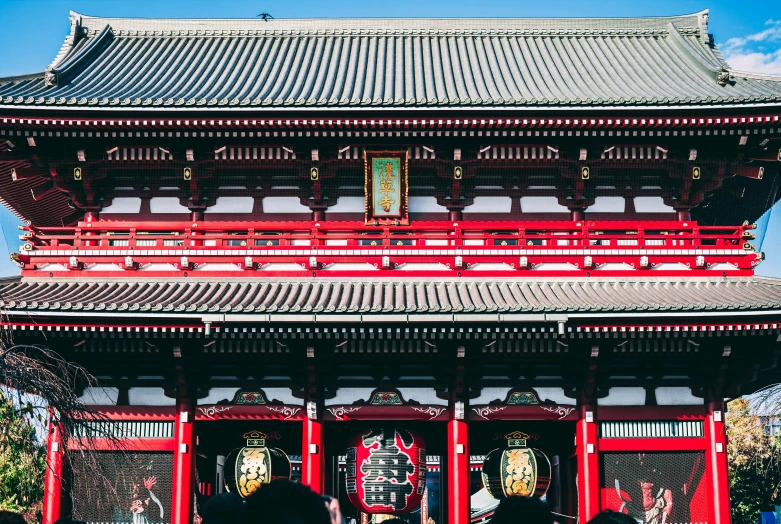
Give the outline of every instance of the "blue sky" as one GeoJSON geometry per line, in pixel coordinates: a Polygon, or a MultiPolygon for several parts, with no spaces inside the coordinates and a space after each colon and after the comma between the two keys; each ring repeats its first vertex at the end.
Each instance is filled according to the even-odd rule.
{"type": "MultiPolygon", "coordinates": [[[[710,9],[710,29],[728,62],[734,69],[781,74],[781,8],[778,1],[762,0],[751,2],[737,2],[733,0],[657,0],[653,2],[640,2],[633,0],[547,0],[543,2],[536,0],[394,0],[390,2],[355,0],[334,2],[307,0],[280,2],[264,0],[133,0],[0,0],[0,20],[4,29],[0,33],[0,77],[41,71],[52,61],[69,30],[69,10],[96,16],[195,18],[251,18],[261,13],[268,13],[278,18],[325,17],[550,17],[661,16],[691,13],[710,9]]],[[[768,259],[758,268],[758,273],[781,277],[781,206],[777,206],[770,219],[762,248],[768,259]]],[[[0,275],[12,274],[16,269],[8,260],[8,246],[13,252],[19,248],[17,220],[3,207],[0,211],[0,227],[4,228],[0,242],[0,275]]]]}

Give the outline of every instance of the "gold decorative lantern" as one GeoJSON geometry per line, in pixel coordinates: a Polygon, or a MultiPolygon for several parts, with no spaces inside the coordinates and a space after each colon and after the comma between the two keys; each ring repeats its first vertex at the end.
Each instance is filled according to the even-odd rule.
{"type": "Polygon", "coordinates": [[[291,465],[288,456],[280,449],[266,447],[266,440],[271,436],[254,430],[243,435],[246,440],[246,446],[234,450],[227,456],[225,464],[225,484],[228,491],[233,492],[244,498],[248,497],[263,485],[277,479],[290,479],[291,473],[291,465]]]}
{"type": "Polygon", "coordinates": [[[528,435],[521,432],[514,432],[505,436],[507,440],[507,447],[503,449],[495,449],[488,454],[483,462],[482,475],[483,485],[491,496],[496,499],[517,496],[534,496],[541,497],[546,493],[551,481],[551,467],[550,462],[544,453],[536,449],[527,447],[528,435]]]}

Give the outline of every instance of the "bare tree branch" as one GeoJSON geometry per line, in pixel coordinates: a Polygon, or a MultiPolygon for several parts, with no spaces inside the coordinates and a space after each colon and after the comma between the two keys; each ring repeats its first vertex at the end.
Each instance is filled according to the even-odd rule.
{"type": "MultiPolygon", "coordinates": [[[[117,434],[116,425],[109,418],[86,405],[79,394],[88,388],[100,388],[98,381],[83,367],[67,360],[51,349],[37,345],[16,345],[6,340],[0,342],[0,385],[4,386],[20,414],[24,414],[40,428],[51,431],[47,422],[58,425],[64,443],[74,443],[78,445],[68,447],[65,456],[66,469],[79,477],[73,479],[82,494],[86,492],[90,504],[113,506],[119,505],[117,485],[131,483],[132,479],[117,479],[117,469],[131,471],[130,467],[116,469],[116,456],[120,455],[130,462],[122,439],[128,435],[117,434]],[[101,458],[106,451],[118,452],[113,454],[111,471],[107,470],[101,458]],[[101,442],[100,450],[96,446],[97,441],[101,442]]],[[[7,431],[7,426],[0,421],[0,430],[6,438],[13,438],[7,431]]],[[[47,458],[47,469],[52,467],[47,458]]],[[[66,483],[66,478],[60,478],[61,482],[66,483]]]]}

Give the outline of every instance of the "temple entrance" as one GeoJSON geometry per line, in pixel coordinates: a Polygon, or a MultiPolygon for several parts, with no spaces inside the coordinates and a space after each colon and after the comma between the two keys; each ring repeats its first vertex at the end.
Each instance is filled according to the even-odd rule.
{"type": "Polygon", "coordinates": [[[403,519],[410,524],[438,524],[446,522],[446,484],[445,480],[446,434],[446,422],[402,421],[350,421],[328,423],[326,443],[328,486],[330,493],[339,500],[343,514],[348,524],[376,524],[394,517],[403,519]],[[384,439],[391,442],[390,433],[396,431],[398,436],[384,451],[379,449],[379,445],[372,446],[384,456],[375,454],[364,461],[360,460],[357,471],[352,449],[378,437],[378,430],[384,431],[384,439]],[[387,460],[395,461],[398,469],[394,470],[395,478],[385,478],[379,469],[372,471],[371,463],[376,465],[387,460]],[[369,514],[356,499],[363,499],[363,505],[385,505],[393,510],[383,513],[369,514]],[[406,473],[417,471],[416,466],[426,472],[414,486],[406,477],[406,473]],[[361,478],[357,487],[355,477],[356,473],[361,478]],[[396,510],[407,512],[394,515],[396,510]],[[425,468],[419,466],[420,461],[425,464],[425,468]]]}
{"type": "Polygon", "coordinates": [[[259,479],[267,475],[274,477],[284,474],[285,462],[279,452],[285,455],[290,465],[290,479],[300,482],[301,474],[302,425],[298,422],[271,420],[221,420],[201,423],[198,428],[198,454],[196,459],[197,475],[197,499],[201,507],[212,496],[227,491],[236,492],[241,496],[247,496],[236,488],[237,480],[230,477],[235,474],[236,454],[231,452],[244,449],[253,450],[264,450],[264,459],[272,466],[266,472],[266,465],[260,465],[259,470],[254,473],[259,479]],[[275,455],[269,459],[265,455],[275,455]]]}
{"type": "Polygon", "coordinates": [[[499,501],[486,489],[483,479],[484,475],[501,484],[504,490],[519,493],[529,490],[546,493],[541,497],[546,501],[551,510],[562,515],[576,516],[577,512],[577,498],[575,449],[575,423],[567,421],[517,420],[511,421],[502,420],[487,422],[471,422],[469,431],[471,462],[470,472],[471,504],[471,523],[489,522],[499,501]],[[484,460],[490,453],[494,456],[508,450],[529,450],[539,450],[536,455],[537,467],[533,463],[526,468],[534,474],[528,476],[514,475],[510,478],[502,475],[507,473],[496,468],[489,468],[490,464],[484,460]],[[547,467],[545,458],[550,465],[549,479],[547,467]],[[545,490],[544,483],[549,483],[545,490]]]}

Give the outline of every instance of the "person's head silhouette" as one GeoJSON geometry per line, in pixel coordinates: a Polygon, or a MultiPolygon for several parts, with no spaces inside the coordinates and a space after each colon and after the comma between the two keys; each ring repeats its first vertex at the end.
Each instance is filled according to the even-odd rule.
{"type": "Polygon", "coordinates": [[[546,504],[536,497],[509,497],[502,500],[495,511],[490,524],[553,524],[554,520],[551,512],[546,504]]]}
{"type": "Polygon", "coordinates": [[[207,501],[200,513],[203,524],[240,524],[243,515],[244,503],[240,497],[233,493],[223,493],[213,497],[207,501]]]}
{"type": "Polygon", "coordinates": [[[593,517],[587,524],[638,524],[638,521],[625,513],[608,510],[604,510],[593,517]]]}
{"type": "Polygon", "coordinates": [[[323,497],[313,491],[305,485],[286,480],[275,480],[256,491],[247,499],[243,520],[244,524],[331,524],[332,520],[330,512],[324,501],[323,497]]]}

